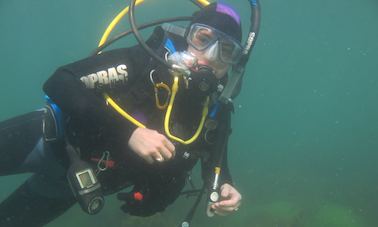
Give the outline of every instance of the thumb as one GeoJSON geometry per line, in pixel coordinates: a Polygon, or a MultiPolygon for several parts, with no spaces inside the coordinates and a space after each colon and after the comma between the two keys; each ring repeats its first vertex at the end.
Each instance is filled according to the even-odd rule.
{"type": "Polygon", "coordinates": [[[229,197],[231,190],[231,188],[226,185],[223,185],[221,188],[221,197],[227,198],[228,197],[229,197]]]}

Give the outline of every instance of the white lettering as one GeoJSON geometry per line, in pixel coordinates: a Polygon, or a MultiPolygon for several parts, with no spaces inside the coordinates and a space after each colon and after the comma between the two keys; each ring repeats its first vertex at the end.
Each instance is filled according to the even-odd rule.
{"type": "Polygon", "coordinates": [[[88,86],[89,84],[88,88],[93,88],[91,89],[95,88],[95,85],[98,80],[98,78],[96,74],[91,74],[87,76],[88,78],[88,83],[89,81],[88,86]]]}
{"type": "Polygon", "coordinates": [[[247,54],[250,49],[252,45],[256,34],[253,32],[251,33],[250,33],[247,40],[247,44],[243,52],[243,54],[247,54]]]}
{"type": "Polygon", "coordinates": [[[113,68],[109,68],[108,71],[109,83],[111,84],[116,82],[117,80],[118,82],[118,75],[116,70],[113,66],[113,68]]]}
{"type": "Polygon", "coordinates": [[[108,76],[107,72],[103,70],[104,71],[101,71],[97,72],[98,80],[99,83],[103,85],[108,84],[109,84],[108,76]]]}
{"type": "MultiPolygon", "coordinates": [[[[119,81],[123,81],[123,83],[126,79],[125,74],[120,74],[119,76],[118,74],[118,79],[119,81]]],[[[127,77],[127,74],[126,75],[127,77]]]]}
{"type": "Polygon", "coordinates": [[[125,74],[127,77],[128,72],[125,70],[127,70],[127,66],[123,64],[118,66],[117,67],[117,72],[120,74],[125,74]]]}
{"type": "Polygon", "coordinates": [[[84,76],[79,79],[84,83],[87,88],[89,87],[89,81],[87,77],[84,76]]]}
{"type": "Polygon", "coordinates": [[[105,85],[114,84],[118,82],[125,82],[127,79],[128,74],[126,65],[122,64],[115,67],[108,68],[107,70],[102,70],[95,73],[90,74],[86,76],[81,77],[80,80],[84,83],[86,87],[92,89],[96,87],[96,83],[100,84],[101,85],[105,85]]]}

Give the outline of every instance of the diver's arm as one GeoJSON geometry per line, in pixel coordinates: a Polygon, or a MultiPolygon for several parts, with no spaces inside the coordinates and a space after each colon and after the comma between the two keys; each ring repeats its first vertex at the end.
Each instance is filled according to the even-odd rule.
{"type": "MultiPolygon", "coordinates": [[[[96,92],[95,89],[91,89],[87,88],[80,78],[88,74],[92,71],[96,72],[102,64],[106,69],[106,61],[112,61],[114,57],[110,56],[111,57],[104,56],[94,57],[82,60],[78,62],[67,65],[60,68],[46,81],[43,87],[44,92],[61,108],[63,112],[69,116],[84,117],[88,119],[92,122],[97,125],[103,126],[103,133],[116,136],[122,136],[122,139],[128,140],[136,127],[124,119],[121,118],[113,109],[108,107],[105,102],[100,93],[96,92]]],[[[128,65],[128,83],[131,83],[136,77],[130,69],[132,68],[128,65]]],[[[127,59],[124,64],[128,64],[127,59]]]]}
{"type": "Polygon", "coordinates": [[[161,162],[169,160],[175,156],[175,147],[173,143],[164,135],[155,130],[146,128],[139,128],[135,129],[130,138],[128,144],[131,149],[140,157],[148,163],[151,164],[155,162],[161,162]]]}

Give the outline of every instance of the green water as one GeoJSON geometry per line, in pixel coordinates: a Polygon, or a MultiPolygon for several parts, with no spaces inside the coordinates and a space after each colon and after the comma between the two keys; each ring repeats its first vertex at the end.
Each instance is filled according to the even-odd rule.
{"type": "MultiPolygon", "coordinates": [[[[230,149],[230,167],[237,187],[243,195],[243,207],[233,216],[209,219],[205,217],[203,205],[199,210],[192,226],[277,227],[378,227],[376,214],[378,207],[376,159],[378,161],[378,78],[378,30],[376,24],[378,20],[378,3],[373,0],[349,1],[342,0],[324,1],[310,1],[290,0],[286,1],[262,0],[262,20],[260,36],[247,70],[242,93],[237,100],[230,149]]],[[[0,69],[2,85],[0,92],[1,111],[0,120],[38,108],[43,105],[41,85],[58,66],[83,58],[93,50],[106,26],[126,3],[122,1],[88,0],[75,1],[26,0],[0,1],[0,69]]],[[[97,216],[87,216],[76,206],[47,226],[53,227],[68,226],[176,226],[186,212],[193,201],[181,198],[164,213],[145,219],[126,216],[119,209],[120,203],[113,197],[108,197],[105,209],[97,216]]],[[[168,16],[188,15],[196,8],[188,1],[148,1],[137,11],[141,22],[168,16]]],[[[4,198],[20,184],[27,176],[0,177],[0,200],[4,198]]],[[[249,18],[246,0],[232,1],[244,18],[249,18]]],[[[129,45],[136,42],[130,39],[118,45],[129,45]]],[[[127,27],[127,21],[120,26],[127,27]]],[[[249,24],[245,22],[245,31],[249,24]]]]}

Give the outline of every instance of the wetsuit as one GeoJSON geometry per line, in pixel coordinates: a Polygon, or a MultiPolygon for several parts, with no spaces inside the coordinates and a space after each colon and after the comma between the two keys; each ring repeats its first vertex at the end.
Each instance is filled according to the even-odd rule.
{"type": "MultiPolygon", "coordinates": [[[[4,201],[0,204],[0,226],[23,226],[24,222],[31,226],[40,226],[49,222],[64,212],[76,202],[67,182],[66,174],[69,163],[64,147],[65,139],[80,150],[81,159],[96,165],[106,151],[110,154],[109,158],[112,163],[105,171],[99,171],[98,176],[105,194],[112,194],[133,184],[135,190],[142,190],[146,195],[143,204],[135,206],[127,204],[122,208],[131,215],[147,216],[163,210],[177,198],[184,186],[188,172],[192,169],[198,160],[202,159],[203,177],[210,180],[210,175],[213,165],[213,158],[216,154],[212,140],[217,135],[217,130],[204,129],[198,139],[190,145],[183,145],[176,143],[176,156],[171,160],[162,163],[148,164],[132,151],[128,146],[128,141],[136,126],[122,117],[105,103],[102,93],[106,92],[132,115],[149,128],[154,129],[164,134],[163,126],[165,111],[156,107],[154,83],[163,82],[171,87],[172,79],[166,68],[155,61],[139,46],[128,48],[112,50],[60,67],[46,82],[43,87],[44,91],[63,113],[61,121],[64,128],[64,139],[60,138],[54,141],[46,141],[43,136],[42,121],[47,112],[43,109],[18,117],[0,123],[0,175],[6,175],[33,171],[33,176],[4,201]]],[[[173,134],[185,139],[190,138],[198,127],[205,98],[182,88],[177,94],[172,114],[170,127],[173,134]]],[[[164,46],[168,36],[162,29],[157,28],[147,43],[163,57],[168,51],[164,46]]],[[[224,158],[221,183],[232,183],[227,167],[227,158],[224,158]]],[[[218,124],[229,122],[230,111],[223,111],[218,114],[218,124]]],[[[186,49],[186,42],[178,37],[172,37],[178,51],[186,49]]],[[[164,90],[160,97],[164,103],[164,90]]]]}

